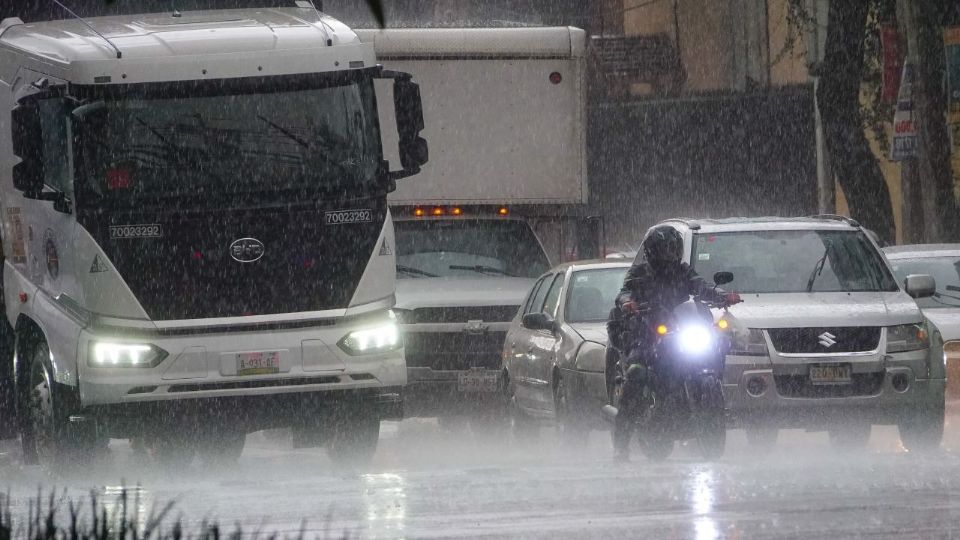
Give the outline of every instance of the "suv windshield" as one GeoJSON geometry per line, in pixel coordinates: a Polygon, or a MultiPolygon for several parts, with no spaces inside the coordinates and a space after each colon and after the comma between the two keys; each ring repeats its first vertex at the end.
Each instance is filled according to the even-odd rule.
{"type": "Polygon", "coordinates": [[[494,276],[536,277],[547,271],[549,265],[546,255],[530,227],[524,221],[510,220],[440,220],[400,221],[395,223],[396,237],[398,278],[489,275],[494,276]]]}
{"type": "Polygon", "coordinates": [[[627,269],[623,267],[575,271],[571,276],[568,292],[566,297],[565,320],[570,323],[585,322],[599,322],[608,320],[610,311],[614,306],[615,299],[620,291],[627,269]]]}
{"type": "Polygon", "coordinates": [[[937,289],[937,296],[916,299],[917,304],[922,308],[960,307],[960,257],[950,256],[902,259],[895,259],[890,261],[895,275],[901,283],[909,274],[928,274],[934,277],[937,289]]]}
{"type": "Polygon", "coordinates": [[[897,286],[879,254],[864,233],[857,231],[792,230],[767,230],[760,231],[695,234],[691,264],[704,279],[711,280],[715,272],[726,271],[734,273],[734,281],[724,286],[726,290],[744,293],[851,292],[880,291],[897,291],[897,286]]]}
{"type": "Polygon", "coordinates": [[[142,198],[296,192],[298,197],[310,197],[322,193],[354,193],[376,187],[381,158],[377,114],[371,78],[362,76],[320,75],[262,78],[212,82],[195,81],[149,85],[134,85],[88,89],[83,94],[85,106],[76,109],[72,122],[79,165],[76,189],[79,204],[134,204],[142,198]]]}

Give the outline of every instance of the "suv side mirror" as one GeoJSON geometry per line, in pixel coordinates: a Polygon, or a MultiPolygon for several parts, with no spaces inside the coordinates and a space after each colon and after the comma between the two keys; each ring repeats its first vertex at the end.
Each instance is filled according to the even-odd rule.
{"type": "Polygon", "coordinates": [[[382,70],[379,77],[384,78],[392,78],[394,82],[393,89],[395,112],[399,142],[399,153],[402,170],[389,173],[390,178],[394,180],[414,175],[419,173],[421,166],[428,162],[429,156],[427,141],[420,136],[421,131],[425,128],[419,85],[413,82],[411,74],[387,70],[382,70]]]}
{"type": "Polygon", "coordinates": [[[727,284],[733,281],[734,277],[733,273],[729,272],[722,271],[714,274],[713,279],[715,284],[719,286],[727,284]]]}
{"type": "Polygon", "coordinates": [[[908,295],[916,299],[929,297],[933,296],[936,290],[936,285],[935,280],[932,276],[924,274],[911,274],[906,277],[904,283],[904,288],[908,295]]]}
{"type": "Polygon", "coordinates": [[[528,313],[522,317],[522,327],[532,330],[546,330],[552,332],[556,330],[556,322],[553,317],[545,313],[528,313]]]}
{"type": "Polygon", "coordinates": [[[38,198],[44,186],[44,167],[42,158],[43,142],[39,108],[35,100],[23,100],[11,111],[11,121],[13,153],[22,160],[14,166],[12,172],[13,185],[17,190],[22,191],[27,198],[38,198]]]}

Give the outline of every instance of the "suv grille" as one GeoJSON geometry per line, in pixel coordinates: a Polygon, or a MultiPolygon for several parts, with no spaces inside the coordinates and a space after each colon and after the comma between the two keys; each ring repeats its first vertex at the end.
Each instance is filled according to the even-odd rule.
{"type": "Polygon", "coordinates": [[[822,328],[797,328],[769,329],[768,332],[775,348],[778,352],[799,354],[808,353],[845,353],[873,351],[879,346],[881,327],[824,327],[822,328]]]}
{"type": "Polygon", "coordinates": [[[860,396],[872,396],[879,393],[884,380],[884,371],[875,373],[869,373],[851,374],[851,384],[837,385],[815,385],[811,383],[809,377],[804,375],[779,375],[774,377],[778,394],[785,397],[800,398],[834,398],[860,396]]]}
{"type": "Polygon", "coordinates": [[[407,367],[427,367],[437,370],[467,370],[474,367],[490,369],[499,369],[506,332],[490,332],[482,334],[452,333],[407,332],[404,336],[405,355],[407,367]]]}
{"type": "Polygon", "coordinates": [[[431,323],[459,323],[474,320],[481,320],[485,322],[508,322],[512,320],[520,307],[508,305],[504,306],[482,306],[460,307],[439,307],[421,308],[399,313],[402,324],[431,323]]]}

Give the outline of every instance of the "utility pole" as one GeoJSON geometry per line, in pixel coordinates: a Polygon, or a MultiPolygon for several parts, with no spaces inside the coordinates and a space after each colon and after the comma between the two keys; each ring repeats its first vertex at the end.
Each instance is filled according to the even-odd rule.
{"type": "MultiPolygon", "coordinates": [[[[819,106],[816,99],[819,77],[813,76],[813,97],[815,124],[815,141],[817,185],[818,213],[825,214],[831,214],[836,213],[836,183],[829,152],[826,145],[819,106]]],[[[820,63],[823,59],[828,10],[827,0],[806,0],[806,10],[811,16],[811,23],[807,27],[805,39],[808,63],[815,65],[820,63]]]]}

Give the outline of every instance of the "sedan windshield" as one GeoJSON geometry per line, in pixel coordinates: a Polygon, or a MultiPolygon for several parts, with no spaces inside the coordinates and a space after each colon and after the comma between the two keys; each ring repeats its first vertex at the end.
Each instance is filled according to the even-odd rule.
{"type": "Polygon", "coordinates": [[[312,76],[265,78],[217,84],[190,82],[158,85],[136,85],[89,92],[93,95],[74,111],[73,120],[79,162],[77,188],[79,202],[133,204],[144,198],[189,196],[210,197],[241,194],[297,192],[297,196],[310,197],[320,193],[346,194],[375,187],[381,157],[377,116],[372,83],[370,78],[316,75],[312,76]]]}
{"type": "Polygon", "coordinates": [[[941,257],[927,257],[891,260],[891,264],[898,281],[902,282],[910,274],[926,274],[934,277],[938,294],[932,297],[916,299],[918,305],[922,308],[960,307],[960,257],[950,256],[941,257]]]}
{"type": "Polygon", "coordinates": [[[623,267],[575,271],[570,278],[570,284],[566,299],[565,320],[570,323],[587,322],[601,322],[607,320],[611,309],[614,305],[615,298],[620,291],[627,269],[623,267]]]}
{"type": "Polygon", "coordinates": [[[405,278],[452,276],[490,276],[537,277],[549,268],[547,257],[533,232],[525,222],[516,220],[448,220],[399,221],[395,224],[396,234],[398,277],[405,278]]]}
{"type": "Polygon", "coordinates": [[[724,286],[726,290],[747,293],[855,292],[876,291],[897,291],[897,285],[878,252],[862,232],[807,230],[768,230],[762,231],[719,233],[703,233],[695,235],[691,265],[704,279],[711,280],[716,272],[726,271],[733,273],[734,281],[724,286]]]}

